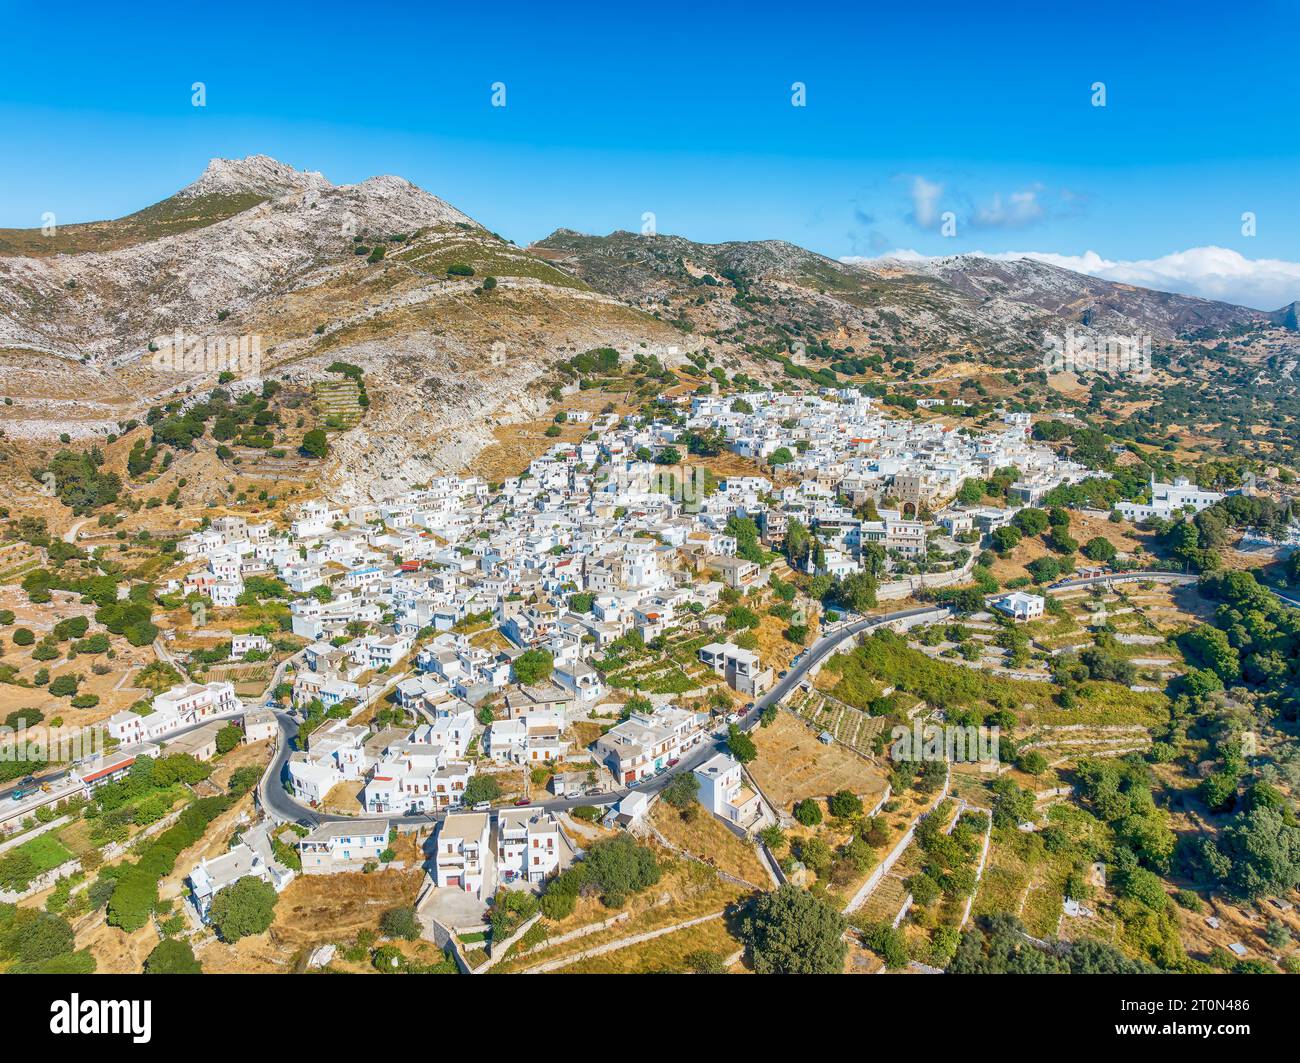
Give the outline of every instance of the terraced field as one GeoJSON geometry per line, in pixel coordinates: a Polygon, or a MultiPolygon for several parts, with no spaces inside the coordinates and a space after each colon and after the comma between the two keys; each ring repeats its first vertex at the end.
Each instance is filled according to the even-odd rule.
{"type": "Polygon", "coordinates": [[[793,712],[821,730],[832,734],[836,741],[865,756],[873,755],[873,740],[884,729],[886,721],[884,717],[874,717],[820,692],[815,691],[806,693],[790,707],[793,712]]]}

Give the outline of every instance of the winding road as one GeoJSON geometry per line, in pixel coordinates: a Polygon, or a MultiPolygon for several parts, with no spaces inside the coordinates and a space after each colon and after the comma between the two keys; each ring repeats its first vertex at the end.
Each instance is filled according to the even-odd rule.
{"type": "MultiPolygon", "coordinates": [[[[938,621],[952,615],[947,606],[922,606],[838,623],[804,651],[782,679],[757,700],[738,725],[745,732],[757,725],[763,708],[778,703],[799,686],[809,671],[845,641],[865,631],[906,620],[938,621]]],[[[263,811],[277,819],[315,826],[325,823],[351,821],[358,817],[319,811],[294,799],[281,785],[298,725],[288,712],[276,711],[280,732],[276,754],[258,786],[258,797],[263,811]]],[[[674,775],[694,769],[723,748],[725,731],[720,728],[681,758],[675,767],[632,787],[608,791],[596,796],[583,796],[532,803],[529,808],[553,812],[566,811],[581,805],[607,805],[616,803],[633,791],[654,794],[666,787],[674,775]]],[[[1059,582],[1046,589],[1045,593],[1108,584],[1150,580],[1178,584],[1195,584],[1198,576],[1166,572],[1134,572],[1112,574],[1059,582]]],[[[387,815],[393,824],[432,826],[445,818],[446,812],[411,815],[387,815]]],[[[1269,588],[1276,598],[1300,609],[1300,601],[1269,588]]],[[[1003,591],[985,598],[986,604],[1005,595],[1003,591]]]]}

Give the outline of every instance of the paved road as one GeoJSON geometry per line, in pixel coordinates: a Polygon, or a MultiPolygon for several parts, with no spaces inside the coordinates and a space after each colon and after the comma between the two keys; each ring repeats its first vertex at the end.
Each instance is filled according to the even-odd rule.
{"type": "MultiPolygon", "coordinates": [[[[69,773],[69,769],[63,769],[43,774],[35,774],[37,784],[48,784],[52,786],[66,778],[69,773]]],[[[0,801],[11,801],[11,795],[19,786],[20,781],[16,780],[0,788],[0,801]]]]}
{"type": "MultiPolygon", "coordinates": [[[[227,722],[237,719],[240,713],[235,712],[206,718],[197,723],[169,733],[160,739],[156,744],[164,745],[201,728],[214,721],[227,722]]],[[[63,768],[44,774],[36,774],[37,784],[54,784],[63,780],[71,774],[71,768],[63,768]]],[[[0,790],[0,801],[11,800],[10,795],[18,786],[18,781],[13,781],[0,790]]]]}
{"type": "MultiPolygon", "coordinates": [[[[754,708],[742,718],[739,725],[744,731],[756,726],[763,708],[779,701],[796,688],[807,672],[843,641],[863,631],[895,621],[931,614],[938,618],[948,615],[947,608],[936,606],[902,610],[841,624],[814,643],[780,681],[754,703],[754,708]]],[[[303,822],[314,826],[329,822],[346,822],[357,817],[319,811],[299,802],[284,790],[285,766],[292,751],[291,740],[297,733],[297,722],[288,712],[276,712],[281,729],[277,752],[258,788],[259,800],[264,811],[280,820],[303,822]]],[[[650,794],[657,793],[669,784],[673,776],[694,769],[723,748],[726,730],[718,729],[686,754],[672,769],[634,786],[606,792],[596,796],[582,796],[531,803],[528,807],[552,812],[566,811],[578,806],[614,804],[634,790],[650,794]]],[[[446,812],[414,815],[388,815],[391,822],[418,825],[432,825],[442,821],[446,812]]]]}
{"type": "MultiPolygon", "coordinates": [[[[865,631],[902,620],[924,617],[938,621],[950,615],[948,607],[936,605],[900,610],[841,623],[823,635],[799,657],[798,662],[770,690],[755,701],[753,709],[740,720],[740,729],[747,731],[758,725],[763,708],[780,702],[800,684],[809,670],[846,640],[865,631]]],[[[345,822],[357,817],[318,811],[298,802],[281,786],[298,723],[288,713],[277,712],[281,733],[277,753],[258,787],[262,809],[280,820],[305,822],[314,826],[328,822],[345,822]]],[[[564,811],[583,805],[607,805],[616,803],[634,790],[653,795],[666,787],[674,775],[694,769],[724,747],[725,729],[719,729],[686,755],[671,769],[634,787],[610,791],[594,797],[584,796],[533,803],[527,807],[553,812],[564,811]]],[[[1047,591],[1073,589],[1101,584],[1147,580],[1180,584],[1197,583],[1198,576],[1167,572],[1126,572],[1059,582],[1047,591]]],[[[432,826],[442,820],[447,813],[389,816],[391,822],[432,826]]],[[[1300,600],[1272,591],[1279,599],[1300,608],[1300,600]]],[[[985,597],[986,604],[1004,596],[1005,591],[985,597]]]]}
{"type": "Polygon", "coordinates": [[[64,542],[70,544],[75,544],[78,531],[85,524],[89,522],[89,517],[88,518],[75,522],[62,537],[64,542]]]}

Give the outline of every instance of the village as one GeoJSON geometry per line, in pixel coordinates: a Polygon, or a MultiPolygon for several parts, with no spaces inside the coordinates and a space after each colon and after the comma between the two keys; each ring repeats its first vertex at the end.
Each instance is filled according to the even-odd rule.
{"type": "MultiPolygon", "coordinates": [[[[187,871],[184,911],[194,928],[210,923],[214,897],[250,877],[281,891],[301,875],[367,872],[409,865],[395,856],[399,835],[414,834],[427,876],[418,907],[443,943],[483,923],[500,890],[538,891],[582,856],[584,838],[564,824],[646,833],[650,811],[676,776],[687,775],[706,813],[742,839],[789,820],[789,810],[766,798],[727,740],[782,700],[810,641],[863,619],[847,598],[833,609],[789,583],[796,575],[840,585],[869,579],[873,603],[967,583],[981,542],[1054,490],[1091,474],[1030,438],[1028,414],[1004,414],[1000,431],[980,433],[935,421],[893,417],[855,388],[817,393],[751,392],[729,397],[689,396],[648,419],[573,409],[560,416],[586,430],[579,442],[554,444],[520,475],[495,485],[475,476],[446,476],[386,501],[342,508],[317,499],[300,504],[287,527],[219,516],[176,544],[187,571],[157,588],[192,603],[191,639],[202,636],[208,615],[248,601],[247,590],[276,580],[288,590],[292,653],[263,634],[233,634],[229,658],[275,664],[263,694],[238,693],[230,680],[182,683],[104,720],[110,746],[2,811],[9,829],[39,809],[123,780],[141,759],[182,753],[207,762],[234,725],[243,744],[270,743],[278,751],[256,792],[259,816],[241,826],[238,842],[187,871]],[[775,645],[759,643],[745,615],[754,596],[770,596],[789,625],[775,645]],[[955,502],[964,482],[1009,477],[1006,506],[955,502]],[[745,475],[714,476],[690,457],[726,451],[753,466],[745,475]],[[810,539],[801,558],[786,550],[788,535],[810,539]]],[[[1153,481],[1151,501],[1131,517],[1169,516],[1212,506],[1222,494],[1153,481]]],[[[1015,589],[992,604],[1015,623],[1042,619],[1045,597],[1015,589]]],[[[762,871],[777,882],[781,873],[767,852],[762,871]]]]}

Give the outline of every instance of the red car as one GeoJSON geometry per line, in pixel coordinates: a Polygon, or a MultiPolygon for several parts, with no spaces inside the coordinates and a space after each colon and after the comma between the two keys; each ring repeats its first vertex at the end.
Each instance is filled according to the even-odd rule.
{"type": "Polygon", "coordinates": [[[525,806],[531,803],[528,798],[520,798],[513,803],[517,806],[525,806]]]}
{"type": "Polygon", "coordinates": [[[669,768],[675,767],[680,762],[680,758],[671,759],[666,763],[669,768]]]}

